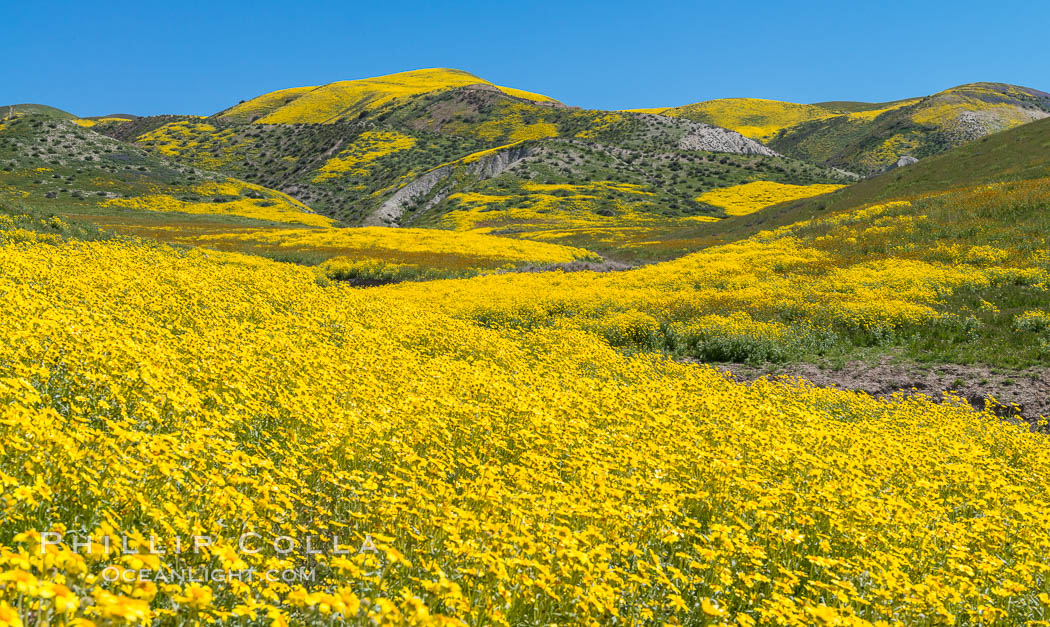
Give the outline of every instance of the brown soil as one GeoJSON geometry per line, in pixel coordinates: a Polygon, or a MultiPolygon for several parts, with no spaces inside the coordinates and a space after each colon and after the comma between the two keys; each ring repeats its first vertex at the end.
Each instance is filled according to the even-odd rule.
{"type": "Polygon", "coordinates": [[[899,392],[909,395],[922,394],[935,399],[943,399],[943,393],[950,391],[967,401],[976,408],[984,408],[986,399],[991,396],[1003,406],[991,406],[993,412],[1004,417],[1019,417],[1033,425],[1042,416],[1050,416],[1050,369],[1005,370],[977,365],[932,365],[896,362],[888,356],[875,363],[852,361],[839,368],[809,364],[774,364],[759,366],[740,364],[721,364],[718,368],[733,374],[737,380],[748,382],[763,377],[774,379],[781,377],[805,379],[818,386],[866,392],[877,397],[888,397],[899,392]]]}

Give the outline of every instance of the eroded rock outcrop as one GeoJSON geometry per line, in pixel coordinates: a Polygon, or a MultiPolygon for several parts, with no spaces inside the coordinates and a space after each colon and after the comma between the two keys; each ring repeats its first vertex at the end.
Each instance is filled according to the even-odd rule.
{"type": "Polygon", "coordinates": [[[419,198],[428,195],[437,184],[445,179],[452,170],[452,166],[444,166],[433,170],[412,181],[398,190],[392,195],[374,212],[364,221],[363,226],[396,226],[406,209],[417,202],[419,198]]]}
{"type": "Polygon", "coordinates": [[[457,168],[465,168],[467,173],[481,180],[498,176],[514,164],[532,154],[533,148],[529,146],[514,146],[482,157],[472,162],[460,161],[431,170],[398,190],[364,221],[364,226],[399,226],[401,218],[407,209],[420,203],[424,197],[428,199],[416,210],[424,211],[444,200],[449,195],[451,188],[451,179],[457,168]],[[445,189],[434,190],[444,185],[445,189]]]}
{"type": "Polygon", "coordinates": [[[770,156],[780,156],[777,152],[758,142],[729,129],[696,122],[691,122],[692,129],[689,134],[679,140],[678,147],[682,149],[743,154],[756,154],[770,156]]]}

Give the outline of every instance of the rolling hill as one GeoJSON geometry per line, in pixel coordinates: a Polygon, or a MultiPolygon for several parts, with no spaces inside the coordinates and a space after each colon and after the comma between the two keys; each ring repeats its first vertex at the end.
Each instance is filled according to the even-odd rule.
{"type": "Polygon", "coordinates": [[[321,86],[289,88],[262,95],[232,107],[215,115],[221,120],[239,123],[249,122],[263,124],[327,123],[378,115],[421,96],[459,89],[496,92],[502,95],[529,102],[542,103],[548,106],[564,106],[557,101],[546,96],[512,88],[500,87],[465,71],[441,68],[411,71],[365,79],[336,82],[321,86]]]}
{"type": "MultiPolygon", "coordinates": [[[[357,284],[467,276],[522,267],[541,268],[561,264],[601,262],[593,252],[552,243],[514,240],[492,236],[417,229],[342,229],[335,220],[317,213],[285,193],[215,171],[173,162],[158,151],[150,151],[97,133],[82,119],[59,119],[45,113],[20,113],[0,124],[0,215],[14,216],[8,226],[23,232],[40,232],[44,238],[66,236],[104,238],[116,235],[148,238],[179,245],[240,252],[317,267],[322,275],[357,284]]],[[[104,125],[135,124],[127,118],[97,120],[104,125]]]]}
{"type": "Polygon", "coordinates": [[[800,184],[852,182],[849,174],[777,156],[773,151],[734,133],[686,120],[632,114],[623,116],[615,126],[571,133],[563,137],[511,139],[514,133],[489,140],[390,123],[381,125],[369,121],[305,125],[228,124],[208,118],[163,119],[159,126],[148,118],[122,123],[100,124],[94,128],[126,138],[176,161],[223,172],[289,193],[321,212],[352,224],[362,223],[393,196],[417,195],[420,187],[430,191],[429,181],[459,162],[475,163],[480,175],[456,181],[456,190],[466,192],[490,178],[534,180],[546,184],[578,183],[600,175],[605,180],[644,186],[652,201],[647,212],[664,217],[719,213],[693,203],[697,196],[712,189],[759,179],[800,184]],[[512,172],[507,169],[527,153],[528,160],[512,172]]]}
{"type": "Polygon", "coordinates": [[[78,118],[75,115],[57,108],[46,105],[38,104],[13,104],[0,106],[0,121],[19,115],[34,115],[52,119],[61,119],[70,120],[78,118]]]}
{"type": "Polygon", "coordinates": [[[925,97],[885,103],[827,102],[810,105],[758,99],[723,99],[670,108],[645,110],[662,115],[687,118],[726,127],[762,141],[782,154],[831,167],[839,167],[866,175],[874,174],[890,168],[904,155],[922,159],[986,135],[1050,116],[1050,94],[1028,88],[999,83],[974,83],[953,88],[925,97]]]}
{"type": "Polygon", "coordinates": [[[283,193],[220,173],[174,163],[157,154],[96,133],[78,124],[78,119],[60,119],[46,111],[42,113],[21,113],[0,123],[0,203],[11,207],[30,206],[36,211],[47,211],[64,217],[77,216],[99,223],[131,230],[178,216],[184,219],[195,215],[200,224],[293,224],[318,226],[332,224],[333,220],[315,213],[302,203],[283,193]]]}
{"type": "Polygon", "coordinates": [[[812,165],[779,156],[774,150],[735,132],[692,120],[639,113],[580,110],[522,90],[499,87],[463,71],[423,70],[384,77],[272,92],[209,117],[163,116],[97,122],[92,129],[151,150],[180,163],[222,172],[287,193],[318,211],[351,224],[416,225],[462,228],[485,222],[484,228],[517,231],[552,227],[614,225],[630,216],[639,219],[725,216],[720,207],[695,201],[705,192],[759,180],[799,185],[848,183],[855,179],[850,173],[812,165]],[[551,194],[538,191],[542,185],[565,187],[555,194],[572,198],[568,201],[550,201],[551,194]],[[476,215],[484,209],[484,218],[442,218],[450,211],[476,215]],[[471,194],[500,198],[495,204],[469,201],[471,194]],[[589,180],[610,183],[579,194],[589,180]],[[632,187],[637,193],[612,192],[618,185],[632,187]]]}

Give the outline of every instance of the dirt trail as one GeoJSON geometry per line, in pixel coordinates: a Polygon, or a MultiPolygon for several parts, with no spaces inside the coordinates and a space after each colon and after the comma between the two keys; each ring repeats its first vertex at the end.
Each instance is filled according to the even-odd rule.
{"type": "Polygon", "coordinates": [[[853,361],[838,369],[810,364],[775,364],[759,366],[740,364],[723,364],[718,366],[721,370],[731,372],[738,380],[747,382],[766,376],[772,379],[783,376],[803,378],[819,386],[867,392],[877,397],[887,397],[899,392],[907,394],[923,394],[939,400],[946,391],[952,391],[975,407],[983,408],[987,397],[991,396],[1004,405],[1016,405],[1016,409],[1009,407],[993,408],[996,413],[1003,416],[1018,416],[1032,424],[1041,416],[1050,416],[1050,368],[1036,368],[1009,371],[986,366],[942,364],[934,365],[899,363],[888,357],[876,363],[853,361]]]}

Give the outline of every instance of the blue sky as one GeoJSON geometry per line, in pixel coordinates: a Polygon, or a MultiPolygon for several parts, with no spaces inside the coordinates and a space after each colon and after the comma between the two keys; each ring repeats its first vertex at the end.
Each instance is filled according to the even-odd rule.
{"type": "Polygon", "coordinates": [[[115,2],[20,2],[5,9],[0,25],[0,104],[28,102],[50,104],[80,115],[185,113],[206,115],[273,89],[366,77],[424,67],[461,68],[496,83],[544,93],[572,105],[611,109],[676,105],[719,97],[760,97],[801,102],[833,100],[887,101],[931,93],[974,80],[1009,82],[1050,91],[1050,59],[1045,46],[1045,25],[1050,23],[1050,3],[998,1],[863,2],[617,2],[352,2],[244,1],[115,2]]]}

